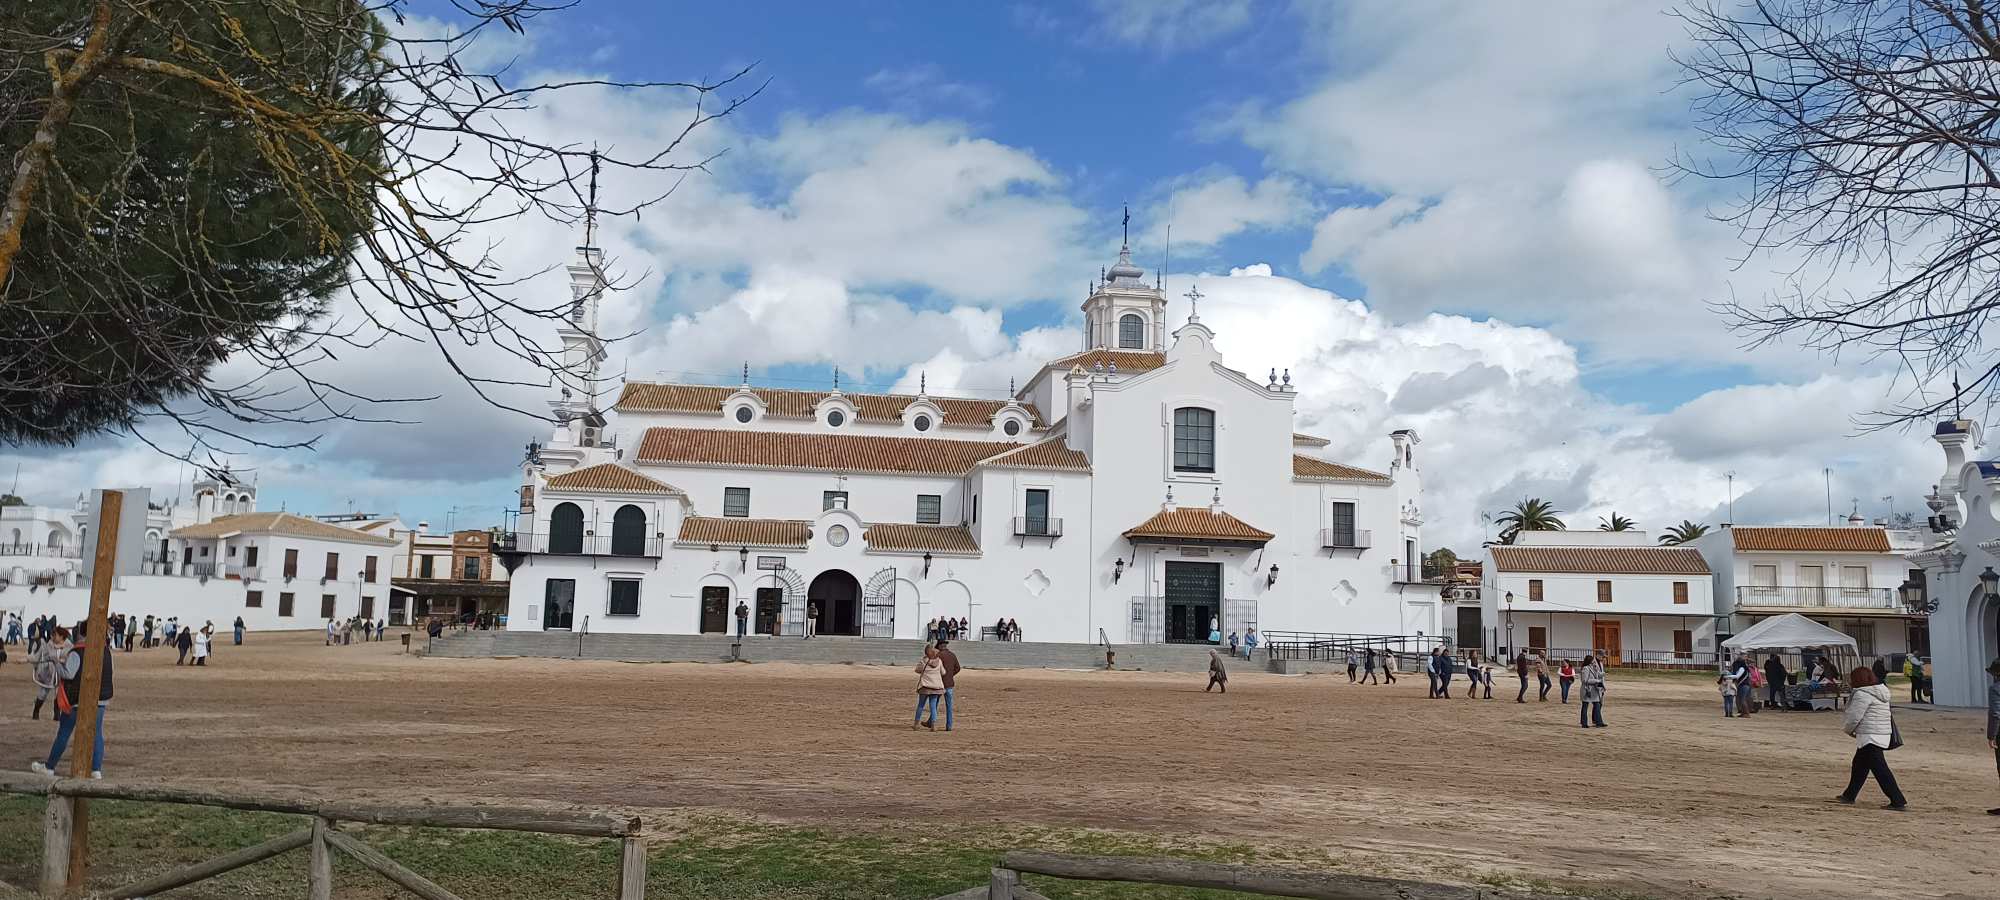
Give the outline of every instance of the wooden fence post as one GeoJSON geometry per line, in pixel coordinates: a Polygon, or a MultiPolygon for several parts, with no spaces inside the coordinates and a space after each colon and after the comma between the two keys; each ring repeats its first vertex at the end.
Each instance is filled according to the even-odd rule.
{"type": "Polygon", "coordinates": [[[308,900],[331,900],[332,890],[331,851],[325,836],[333,823],[323,818],[315,817],[312,826],[308,875],[308,900]]]}
{"type": "MultiPolygon", "coordinates": [[[[89,779],[93,774],[102,707],[98,704],[101,680],[111,652],[108,613],[110,595],[116,575],[116,552],[121,520],[123,492],[113,490],[100,491],[97,526],[89,594],[86,635],[79,641],[80,661],[77,696],[72,698],[74,722],[70,752],[72,778],[89,779]]],[[[87,800],[72,798],[69,816],[70,850],[66,880],[69,890],[80,896],[87,878],[89,852],[87,800]]]]}
{"type": "Polygon", "coordinates": [[[643,836],[631,835],[623,838],[622,846],[620,879],[618,896],[619,900],[645,900],[647,873],[647,841],[643,836]]]}
{"type": "Polygon", "coordinates": [[[63,896],[67,888],[72,832],[72,814],[75,802],[72,798],[51,792],[46,797],[43,868],[41,873],[40,892],[46,897],[54,898],[63,896]]]}
{"type": "Polygon", "coordinates": [[[991,879],[989,883],[988,900],[1016,900],[1016,889],[1019,885],[1018,873],[1010,869],[996,867],[991,870],[991,879]]]}

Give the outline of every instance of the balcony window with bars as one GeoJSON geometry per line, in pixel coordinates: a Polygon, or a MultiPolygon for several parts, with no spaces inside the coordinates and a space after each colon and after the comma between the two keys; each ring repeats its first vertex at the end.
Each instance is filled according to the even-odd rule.
{"type": "Polygon", "coordinates": [[[1528,583],[1528,599],[1531,601],[1542,601],[1544,598],[1544,582],[1540,579],[1531,579],[1528,583]]]}
{"type": "Polygon", "coordinates": [[[1686,582],[1678,581],[1673,583],[1673,603],[1679,605],[1685,605],[1690,603],[1689,594],[1689,584],[1686,582]]]}
{"type": "Polygon", "coordinates": [[[1049,529],[1049,513],[1050,491],[1046,489],[1030,489],[1025,492],[1024,512],[1025,526],[1024,533],[1038,535],[1048,534],[1049,529]]]}
{"type": "Polygon", "coordinates": [[[1215,471],[1214,450],[1215,414],[1211,410],[1194,407],[1176,409],[1174,416],[1174,470],[1178,472],[1211,473],[1215,471]]]}
{"type": "Polygon", "coordinates": [[[750,513],[750,489],[746,487],[726,487],[723,506],[723,515],[727,517],[748,517],[750,513]]]}
{"type": "Polygon", "coordinates": [[[917,498],[916,519],[917,524],[941,524],[941,495],[923,495],[919,494],[917,498]]]}
{"type": "Polygon", "coordinates": [[[1612,586],[1612,582],[1608,580],[1600,580],[1596,582],[1597,588],[1597,600],[1601,603],[1608,603],[1613,602],[1612,586]]]}

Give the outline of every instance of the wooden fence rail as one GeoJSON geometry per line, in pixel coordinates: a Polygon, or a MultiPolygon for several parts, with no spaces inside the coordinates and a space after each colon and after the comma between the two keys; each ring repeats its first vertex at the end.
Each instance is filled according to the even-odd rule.
{"type": "Polygon", "coordinates": [[[304,828],[204,862],[110,890],[103,895],[114,899],[147,897],[213,877],[303,847],[309,849],[308,898],[326,900],[332,893],[331,855],[336,850],[425,900],[460,900],[455,895],[336,827],[341,823],[533,832],[620,840],[622,856],[618,878],[618,900],[644,900],[647,844],[639,818],[502,806],[385,804],[320,800],[276,795],[218,791],[0,773],[0,792],[46,796],[42,892],[47,897],[79,896],[83,885],[70,883],[72,828],[79,804],[91,798],[204,806],[309,817],[304,828]]]}
{"type": "Polygon", "coordinates": [[[1089,856],[1041,852],[1015,851],[1004,854],[986,891],[987,900],[1019,900],[1030,896],[1019,884],[1019,875],[1030,874],[1077,880],[1113,881],[1233,891],[1270,896],[1306,898],[1313,900],[1540,900],[1544,895],[1344,874],[1312,872],[1157,858],[1089,856]]]}

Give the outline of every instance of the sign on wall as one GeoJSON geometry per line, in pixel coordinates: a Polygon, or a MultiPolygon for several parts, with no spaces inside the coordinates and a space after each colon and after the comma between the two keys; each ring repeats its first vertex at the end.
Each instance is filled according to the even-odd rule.
{"type": "Polygon", "coordinates": [[[756,569],[767,571],[781,571],[787,568],[785,556],[758,556],[756,560],[756,569]]]}

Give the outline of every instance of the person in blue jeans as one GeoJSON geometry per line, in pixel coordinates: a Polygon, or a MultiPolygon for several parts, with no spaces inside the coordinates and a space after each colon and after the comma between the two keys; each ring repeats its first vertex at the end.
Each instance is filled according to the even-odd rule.
{"type": "Polygon", "coordinates": [[[736,622],[736,636],[739,643],[746,637],[750,610],[746,602],[740,600],[734,611],[736,622]]]}
{"type": "Polygon", "coordinates": [[[924,727],[934,729],[938,700],[944,693],[944,667],[936,647],[926,647],[924,658],[915,668],[919,681],[916,709],[912,728],[924,727]]]}
{"type": "MultiPolygon", "coordinates": [[[[96,726],[92,752],[91,778],[101,778],[105,748],[104,718],[106,708],[113,695],[112,655],[107,648],[103,655],[96,707],[96,726]]],[[[57,734],[45,762],[36,762],[31,768],[38,773],[55,774],[72,736],[81,704],[73,702],[69,711],[59,714],[57,734]]],[[[62,695],[70,699],[79,696],[84,649],[86,645],[85,629],[79,627],[75,644],[65,657],[60,674],[62,695]]]]}
{"type": "Polygon", "coordinates": [[[952,730],[953,720],[953,708],[955,696],[955,678],[962,668],[954,652],[948,649],[948,641],[939,639],[934,646],[943,665],[943,679],[944,690],[942,696],[946,731],[952,730]]]}

